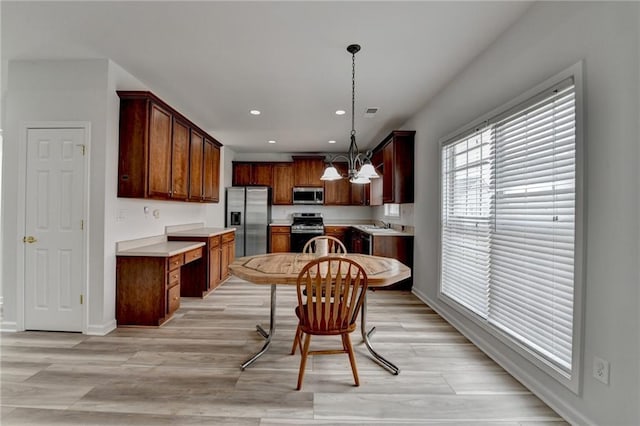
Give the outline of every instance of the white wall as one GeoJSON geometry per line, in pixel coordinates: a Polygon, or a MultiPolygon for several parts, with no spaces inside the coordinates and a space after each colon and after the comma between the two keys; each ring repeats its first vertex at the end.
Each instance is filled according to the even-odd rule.
{"type": "Polygon", "coordinates": [[[639,3],[606,3],[543,2],[534,4],[524,17],[481,54],[434,99],[402,127],[417,130],[416,160],[426,165],[417,169],[416,185],[415,226],[420,230],[415,237],[414,291],[502,362],[506,368],[570,421],[577,424],[620,425],[640,425],[639,401],[640,375],[639,309],[640,181],[638,172],[639,150],[639,3]],[[581,391],[576,395],[524,360],[437,299],[439,211],[439,140],[484,114],[512,99],[580,60],[584,60],[586,169],[585,184],[587,204],[586,290],[584,317],[584,358],[581,391]],[[605,358],[611,362],[610,381],[608,387],[592,378],[593,356],[605,358]]]}
{"type": "MultiPolygon", "coordinates": [[[[3,161],[3,254],[3,292],[5,311],[2,328],[19,328],[15,301],[18,287],[15,259],[21,247],[15,238],[18,220],[16,176],[25,170],[18,170],[19,132],[21,121],[89,121],[92,129],[89,153],[90,159],[89,264],[88,321],[86,332],[92,334],[103,334],[115,327],[115,245],[117,241],[162,234],[165,226],[187,223],[204,222],[212,226],[221,226],[223,204],[203,204],[117,198],[117,175],[119,119],[119,99],[115,90],[153,90],[111,61],[99,59],[95,60],[35,61],[10,61],[6,95],[6,128],[3,161]],[[151,212],[159,210],[160,218],[144,214],[143,206],[148,206],[151,212]]],[[[172,99],[163,99],[170,105],[172,99]]]]}

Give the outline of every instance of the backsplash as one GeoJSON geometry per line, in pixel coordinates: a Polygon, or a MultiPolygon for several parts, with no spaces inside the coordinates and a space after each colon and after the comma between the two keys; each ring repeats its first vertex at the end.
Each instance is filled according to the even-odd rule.
{"type": "Polygon", "coordinates": [[[414,226],[414,204],[400,204],[400,217],[388,217],[384,215],[384,206],[378,206],[371,207],[367,206],[327,206],[305,205],[274,205],[271,212],[272,222],[279,223],[291,223],[291,213],[319,212],[323,214],[324,223],[334,223],[383,222],[390,225],[395,229],[401,230],[404,225],[406,232],[413,232],[414,226]]]}
{"type": "Polygon", "coordinates": [[[373,221],[374,220],[372,207],[360,206],[327,206],[305,205],[273,205],[271,212],[272,222],[278,222],[287,223],[291,222],[291,213],[297,213],[318,212],[323,214],[323,219],[325,223],[339,223],[340,221],[351,222],[373,221]]]}

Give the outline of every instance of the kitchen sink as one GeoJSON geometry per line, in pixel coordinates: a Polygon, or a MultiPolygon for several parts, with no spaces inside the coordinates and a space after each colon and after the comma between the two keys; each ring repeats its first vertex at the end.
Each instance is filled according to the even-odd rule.
{"type": "Polygon", "coordinates": [[[370,225],[367,224],[363,225],[358,225],[354,227],[361,229],[362,230],[376,232],[376,233],[381,232],[385,232],[394,233],[398,232],[397,230],[390,228],[386,228],[375,225],[370,225]]]}

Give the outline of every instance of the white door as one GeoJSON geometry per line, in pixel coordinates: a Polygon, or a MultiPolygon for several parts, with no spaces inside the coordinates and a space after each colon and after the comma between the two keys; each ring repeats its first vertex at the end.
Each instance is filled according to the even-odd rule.
{"type": "Polygon", "coordinates": [[[27,157],[25,235],[25,329],[37,330],[83,331],[83,318],[82,293],[85,286],[83,275],[85,259],[84,248],[84,175],[85,161],[84,157],[85,129],[77,128],[65,129],[27,129],[27,157]]]}

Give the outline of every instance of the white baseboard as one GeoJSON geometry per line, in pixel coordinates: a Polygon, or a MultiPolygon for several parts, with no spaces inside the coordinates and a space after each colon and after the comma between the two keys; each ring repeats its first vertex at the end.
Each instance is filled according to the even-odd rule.
{"type": "Polygon", "coordinates": [[[116,329],[117,327],[117,323],[115,319],[107,323],[100,325],[90,325],[87,327],[86,334],[91,335],[103,336],[116,329]]]}
{"type": "Polygon", "coordinates": [[[471,329],[462,321],[458,318],[450,314],[446,309],[442,308],[438,302],[431,299],[425,294],[420,291],[413,288],[412,293],[420,300],[431,308],[487,355],[530,390],[534,394],[571,424],[588,425],[594,425],[594,422],[585,417],[573,407],[569,405],[558,397],[559,396],[539,381],[536,377],[520,367],[517,362],[501,351],[497,350],[496,346],[491,344],[485,337],[471,329]]]}
{"type": "Polygon", "coordinates": [[[17,324],[18,323],[14,322],[1,321],[0,326],[0,331],[3,332],[16,332],[18,331],[17,324]]]}

